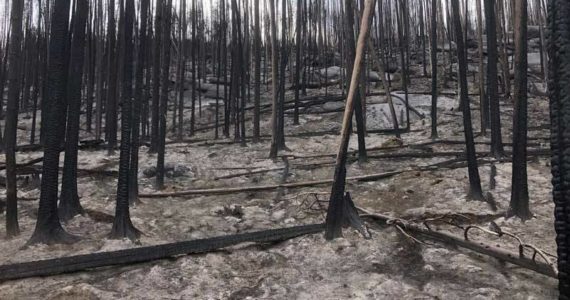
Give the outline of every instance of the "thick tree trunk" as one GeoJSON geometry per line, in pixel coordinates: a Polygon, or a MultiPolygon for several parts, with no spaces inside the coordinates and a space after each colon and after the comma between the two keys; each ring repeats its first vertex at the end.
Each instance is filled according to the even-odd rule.
{"type": "Polygon", "coordinates": [[[570,299],[570,222],[568,218],[568,212],[570,208],[570,187],[567,183],[570,179],[570,158],[568,154],[570,150],[570,145],[565,141],[570,133],[570,58],[567,51],[570,46],[570,20],[568,16],[570,12],[570,2],[563,0],[548,0],[548,25],[549,33],[548,45],[550,61],[548,69],[549,73],[549,90],[551,125],[551,161],[553,192],[556,239],[558,261],[559,299],[570,299]]]}
{"type": "Polygon", "coordinates": [[[42,123],[45,128],[45,140],[42,173],[41,190],[37,221],[34,232],[27,244],[43,243],[48,244],[77,242],[78,238],[65,232],[60,223],[57,209],[59,161],[61,143],[64,133],[60,126],[65,115],[65,103],[67,63],[68,54],[67,49],[67,43],[69,20],[69,0],[56,0],[52,11],[51,22],[51,30],[49,48],[49,61],[45,105],[43,106],[46,111],[42,123]]]}
{"type": "Polygon", "coordinates": [[[278,62],[277,43],[277,27],[276,23],[275,0],[269,0],[269,7],[271,19],[270,24],[271,30],[271,34],[270,38],[271,42],[271,56],[272,78],[271,87],[272,85],[272,112],[271,117],[272,131],[272,135],[270,151],[269,157],[273,159],[277,158],[279,142],[279,136],[278,111],[279,107],[278,98],[278,81],[278,67],[277,60],[278,62]]]}
{"type": "Polygon", "coordinates": [[[115,214],[113,225],[109,237],[112,239],[119,239],[128,238],[131,240],[138,240],[140,233],[133,225],[130,218],[129,205],[129,179],[131,144],[132,95],[133,54],[133,28],[135,9],[134,4],[134,0],[126,0],[123,18],[122,35],[124,41],[122,50],[124,54],[123,90],[121,126],[121,140],[119,162],[119,173],[117,187],[117,192],[115,214]]]}
{"type": "Polygon", "coordinates": [[[489,117],[489,103],[485,91],[485,71],[484,73],[485,66],[484,59],[485,61],[485,56],[483,52],[483,24],[482,9],[481,0],[476,0],[477,20],[477,38],[479,57],[478,71],[479,79],[478,77],[480,106],[481,128],[481,132],[484,137],[486,134],[487,128],[490,122],[489,117]]]}
{"type": "MultiPolygon", "coordinates": [[[[15,150],[17,142],[17,134],[18,112],[21,80],[20,67],[21,54],[20,47],[22,40],[22,24],[24,0],[12,0],[10,20],[11,24],[10,41],[8,52],[8,78],[9,82],[8,89],[8,98],[6,110],[5,144],[6,164],[6,229],[8,237],[13,237],[20,233],[18,218],[17,189],[16,166],[16,155],[15,150]]],[[[0,86],[0,89],[4,89],[4,86],[0,86]]]]}
{"type": "Polygon", "coordinates": [[[528,65],[527,50],[527,23],[528,19],[527,6],[527,0],[516,0],[514,8],[515,20],[515,53],[514,64],[515,70],[514,93],[513,138],[512,187],[509,214],[515,215],[523,220],[531,219],[532,215],[529,208],[529,201],[526,158],[527,160],[527,88],[527,69],[528,65]]]}
{"type": "Polygon", "coordinates": [[[254,34],[254,65],[255,69],[254,78],[254,107],[253,130],[253,143],[259,142],[260,136],[260,96],[261,64],[261,40],[260,17],[260,11],[259,0],[254,0],[254,27],[255,25],[254,34]]]}
{"type": "Polygon", "coordinates": [[[67,104],[68,114],[66,136],[64,165],[62,182],[62,186],[58,211],[61,220],[65,222],[71,219],[75,216],[84,213],[80,203],[77,188],[77,167],[80,121],[81,93],[85,46],[85,29],[89,8],[89,4],[87,0],[78,0],[76,10],[74,14],[73,31],[73,36],[67,93],[68,104],[67,104]]]}

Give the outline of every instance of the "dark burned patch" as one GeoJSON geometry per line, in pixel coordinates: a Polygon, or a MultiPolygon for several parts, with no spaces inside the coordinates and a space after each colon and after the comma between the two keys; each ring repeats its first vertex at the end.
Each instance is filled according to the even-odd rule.
{"type": "Polygon", "coordinates": [[[391,276],[402,276],[409,283],[416,286],[420,289],[426,284],[432,280],[433,274],[426,272],[424,268],[425,264],[422,254],[422,245],[413,241],[407,237],[399,235],[390,255],[388,260],[372,264],[367,271],[383,274],[387,274],[391,276]]]}
{"type": "Polygon", "coordinates": [[[242,206],[238,205],[234,205],[230,206],[224,205],[223,208],[217,211],[216,212],[217,215],[222,217],[229,216],[235,217],[239,219],[243,219],[244,214],[242,206]]]}
{"type": "Polygon", "coordinates": [[[250,287],[243,287],[238,290],[231,293],[228,299],[231,300],[238,300],[245,299],[249,297],[255,298],[263,295],[263,290],[260,289],[261,286],[264,278],[260,278],[256,284],[250,287]]]}

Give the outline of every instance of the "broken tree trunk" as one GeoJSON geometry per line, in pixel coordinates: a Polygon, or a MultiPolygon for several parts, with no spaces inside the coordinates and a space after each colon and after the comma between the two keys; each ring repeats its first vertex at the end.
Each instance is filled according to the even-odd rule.
{"type": "Polygon", "coordinates": [[[359,82],[359,78],[361,74],[362,61],[368,35],[369,27],[373,16],[372,12],[376,2],[375,0],[366,0],[361,22],[352,76],[343,119],[341,135],[341,140],[336,161],[335,171],[329,206],[326,219],[326,239],[330,240],[342,236],[342,228],[345,186],[347,153],[352,124],[352,118],[355,96],[358,89],[359,82]]]}

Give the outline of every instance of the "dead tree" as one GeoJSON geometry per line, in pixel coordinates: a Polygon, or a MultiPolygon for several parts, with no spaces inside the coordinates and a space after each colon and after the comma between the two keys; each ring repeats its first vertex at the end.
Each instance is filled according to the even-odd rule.
{"type": "Polygon", "coordinates": [[[137,61],[137,67],[135,77],[135,93],[132,118],[132,130],[131,134],[132,138],[131,143],[130,165],[129,174],[129,202],[131,205],[140,203],[138,196],[138,170],[140,135],[141,108],[143,103],[143,76],[144,72],[147,67],[146,56],[147,58],[147,32],[149,4],[149,0],[141,0],[140,14],[139,45],[137,61]]]}
{"type": "Polygon", "coordinates": [[[479,91],[480,106],[481,128],[481,133],[484,137],[486,135],[486,131],[489,124],[489,103],[485,91],[485,72],[483,71],[485,66],[484,62],[485,58],[483,50],[483,22],[481,0],[476,0],[477,20],[477,40],[479,56],[478,72],[479,78],[478,77],[479,91]]]}
{"type": "Polygon", "coordinates": [[[160,91],[161,58],[161,48],[163,32],[163,19],[162,21],[163,7],[162,2],[157,2],[155,11],[154,28],[153,50],[152,77],[152,98],[150,142],[149,152],[154,153],[158,152],[159,126],[159,113],[160,91]]]}
{"type": "MultiPolygon", "coordinates": [[[[347,78],[352,78],[352,72],[354,68],[353,64],[355,59],[357,47],[354,35],[354,27],[355,23],[354,18],[354,12],[353,1],[345,0],[345,34],[347,50],[346,60],[347,68],[347,78]]],[[[359,162],[367,162],[367,154],[365,142],[365,123],[362,101],[363,88],[361,88],[363,84],[363,73],[360,77],[360,84],[359,88],[356,92],[354,102],[355,100],[354,106],[357,128],[358,147],[359,155],[359,162]]],[[[360,71],[364,68],[360,67],[360,71]]]]}
{"type": "Polygon", "coordinates": [[[118,121],[117,112],[117,92],[118,74],[119,68],[117,67],[119,54],[116,52],[115,17],[115,0],[110,0],[108,6],[108,24],[107,26],[108,38],[107,59],[108,57],[107,76],[107,90],[106,99],[107,99],[105,116],[106,116],[105,124],[106,134],[106,138],[108,145],[108,150],[109,154],[113,153],[117,144],[117,119],[118,121]]]}
{"type": "Polygon", "coordinates": [[[69,22],[69,0],[55,0],[51,17],[51,30],[49,48],[49,61],[46,94],[44,101],[45,117],[41,122],[45,128],[45,137],[42,173],[41,190],[37,221],[34,232],[27,244],[43,243],[48,244],[77,242],[78,238],[66,232],[61,226],[57,208],[59,162],[61,142],[63,138],[64,132],[61,128],[61,121],[64,117],[66,107],[65,103],[67,64],[68,55],[67,48],[67,42],[69,22]]]}
{"type": "Polygon", "coordinates": [[[549,73],[549,89],[551,124],[551,133],[550,137],[551,149],[551,161],[553,192],[556,239],[558,259],[559,299],[570,299],[570,222],[568,218],[568,212],[570,208],[570,188],[567,183],[570,179],[570,156],[568,155],[570,148],[566,140],[570,131],[570,58],[567,50],[570,46],[570,20],[568,16],[570,12],[570,2],[563,0],[548,0],[548,23],[549,33],[548,45],[550,61],[548,69],[549,73]]]}
{"type": "Polygon", "coordinates": [[[77,167],[80,121],[81,95],[81,89],[83,81],[83,69],[86,37],[85,32],[86,25],[89,9],[89,4],[87,0],[78,0],[76,4],[76,10],[73,17],[73,26],[72,30],[73,34],[67,92],[67,106],[68,114],[66,136],[64,166],[61,192],[58,210],[61,221],[67,222],[75,216],[84,213],[80,203],[77,188],[77,167]]]}
{"type": "Polygon", "coordinates": [[[497,25],[495,11],[495,0],[484,0],[485,13],[487,37],[487,51],[488,55],[487,74],[487,98],[490,106],[491,130],[491,150],[497,158],[504,157],[504,152],[501,131],[500,107],[499,103],[497,81],[498,81],[497,68],[498,59],[497,34],[497,25]]]}
{"type": "Polygon", "coordinates": [[[260,17],[260,12],[259,0],[254,0],[254,53],[253,57],[255,70],[254,71],[254,106],[253,129],[253,143],[259,142],[260,136],[260,109],[261,69],[261,40],[260,17]]]}
{"type": "Polygon", "coordinates": [[[513,139],[512,185],[509,215],[515,215],[523,220],[531,219],[532,215],[529,208],[529,201],[526,158],[527,160],[527,120],[528,116],[527,109],[527,69],[528,65],[527,50],[527,23],[528,19],[527,4],[527,0],[515,0],[514,10],[515,18],[515,53],[514,64],[515,70],[514,93],[513,139]]]}
{"type": "Polygon", "coordinates": [[[123,91],[122,96],[121,138],[119,164],[119,173],[117,187],[117,192],[115,214],[113,225],[109,237],[113,239],[119,239],[128,238],[132,240],[137,240],[140,235],[140,233],[131,222],[129,208],[129,174],[130,170],[131,136],[132,102],[132,96],[133,52],[134,48],[133,43],[134,21],[135,8],[134,5],[134,0],[126,0],[122,25],[122,36],[124,40],[123,49],[119,49],[124,53],[123,91]]]}
{"type": "Polygon", "coordinates": [[[437,124],[437,102],[438,98],[437,93],[437,67],[438,63],[437,58],[437,0],[432,0],[431,25],[431,69],[432,76],[431,87],[432,100],[431,107],[431,139],[438,139],[437,124]]]}
{"type": "Polygon", "coordinates": [[[457,50],[459,70],[460,100],[463,104],[463,122],[468,165],[469,181],[469,192],[468,197],[475,200],[484,200],[480,180],[476,155],[473,130],[472,128],[470,103],[468,94],[467,79],[467,69],[466,71],[467,62],[461,21],[458,0],[452,0],[451,4],[455,33],[457,44],[457,50]]]}
{"type": "Polygon", "coordinates": [[[361,22],[360,30],[349,90],[344,113],[341,134],[341,140],[336,160],[334,177],[326,220],[326,230],[325,237],[329,240],[337,238],[342,236],[342,227],[344,218],[345,200],[344,196],[346,180],[346,166],[348,146],[351,130],[352,118],[355,102],[356,92],[357,94],[361,74],[362,60],[365,50],[370,25],[372,18],[376,0],[366,0],[361,22]]]}
{"type": "Polygon", "coordinates": [[[278,98],[278,71],[277,34],[276,16],[275,7],[275,0],[269,0],[270,19],[271,17],[270,26],[271,34],[270,38],[271,42],[271,57],[272,79],[271,85],[272,87],[272,112],[271,117],[272,131],[272,135],[270,153],[269,157],[273,159],[277,158],[279,147],[279,125],[278,121],[279,115],[278,111],[279,107],[278,98]]]}
{"type": "Polygon", "coordinates": [[[159,127],[157,163],[156,188],[160,190],[164,188],[165,165],[165,150],[166,128],[167,106],[168,106],[169,90],[170,52],[170,42],[171,20],[172,0],[168,0],[164,5],[163,10],[163,19],[162,27],[163,31],[161,43],[161,48],[162,73],[160,78],[161,82],[160,86],[159,121],[159,127]]]}
{"type": "MultiPolygon", "coordinates": [[[[5,145],[6,163],[6,229],[8,238],[20,234],[18,219],[16,164],[16,155],[15,150],[17,142],[17,133],[18,113],[21,79],[20,69],[21,71],[21,52],[20,48],[22,41],[22,25],[24,0],[13,0],[12,3],[10,17],[11,28],[10,37],[10,43],[8,51],[8,78],[9,82],[8,91],[8,100],[6,110],[5,145]]],[[[4,86],[0,86],[0,89],[4,89],[4,86]]],[[[0,103],[4,100],[0,98],[0,103]]]]}

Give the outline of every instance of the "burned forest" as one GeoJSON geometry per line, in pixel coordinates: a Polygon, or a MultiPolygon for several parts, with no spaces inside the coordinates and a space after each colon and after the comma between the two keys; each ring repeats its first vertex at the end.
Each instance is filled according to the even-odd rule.
{"type": "Polygon", "coordinates": [[[0,0],[0,299],[570,299],[570,1],[561,0],[0,0]]]}

